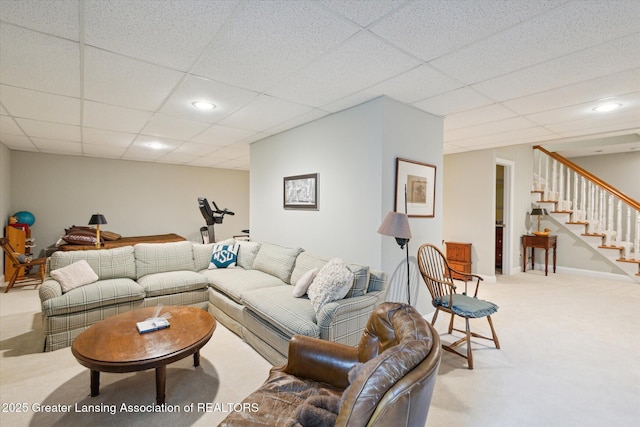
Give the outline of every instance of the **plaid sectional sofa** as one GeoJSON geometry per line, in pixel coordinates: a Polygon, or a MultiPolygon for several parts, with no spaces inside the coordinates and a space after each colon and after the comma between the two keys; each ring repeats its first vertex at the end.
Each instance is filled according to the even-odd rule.
{"type": "MultiPolygon", "coordinates": [[[[345,298],[325,304],[317,314],[308,297],[295,298],[292,294],[295,283],[309,270],[322,267],[329,260],[298,248],[290,248],[268,243],[238,241],[239,248],[236,268],[209,269],[214,244],[179,242],[135,245],[105,250],[54,252],[48,260],[47,272],[70,265],[79,260],[86,260],[99,277],[98,281],[63,293],[59,283],[48,275],[39,292],[41,301],[45,335],[45,352],[70,346],[77,335],[93,324],[108,317],[138,308],[162,305],[192,305],[209,311],[217,320],[242,338],[271,363],[278,366],[286,360],[289,340],[295,333],[356,346],[370,314],[376,306],[386,300],[387,274],[362,265],[346,264],[354,275],[354,281],[345,298]]],[[[220,244],[237,243],[231,239],[220,244]]]]}
{"type": "MultiPolygon", "coordinates": [[[[346,265],[354,273],[354,281],[347,295],[342,299],[325,304],[317,313],[308,297],[294,298],[292,292],[295,284],[307,271],[324,266],[329,260],[298,248],[283,247],[275,244],[239,241],[238,266],[232,269],[204,269],[199,272],[208,278],[209,294],[208,310],[217,320],[242,338],[273,365],[282,365],[287,358],[289,340],[293,335],[299,334],[356,346],[359,341],[372,310],[386,299],[387,276],[384,272],[373,270],[366,266],[351,264],[346,265]]],[[[203,267],[211,257],[211,245],[194,245],[196,264],[203,267]]]]}
{"type": "Polygon", "coordinates": [[[68,266],[77,261],[86,260],[98,276],[98,281],[63,293],[60,283],[48,276],[39,289],[43,317],[45,337],[44,351],[51,351],[70,346],[77,335],[96,322],[117,314],[140,308],[161,305],[192,305],[207,311],[208,305],[208,279],[197,271],[194,256],[193,243],[185,241],[172,243],[140,244],[105,250],[90,250],[53,253],[48,259],[47,272],[68,266]]]}

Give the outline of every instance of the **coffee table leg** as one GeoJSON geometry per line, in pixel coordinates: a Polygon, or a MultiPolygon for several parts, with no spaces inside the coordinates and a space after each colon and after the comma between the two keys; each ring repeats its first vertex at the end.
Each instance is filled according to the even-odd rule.
{"type": "Polygon", "coordinates": [[[199,350],[195,352],[193,358],[194,356],[194,367],[198,367],[200,364],[200,359],[199,350]]]}
{"type": "Polygon", "coordinates": [[[161,404],[165,403],[165,394],[166,372],[166,365],[156,367],[156,392],[157,396],[156,398],[157,404],[161,405],[161,404]]]}
{"type": "Polygon", "coordinates": [[[98,371],[92,370],[90,371],[91,377],[91,382],[90,380],[91,388],[91,397],[94,397],[99,395],[100,376],[100,372],[98,371]]]}

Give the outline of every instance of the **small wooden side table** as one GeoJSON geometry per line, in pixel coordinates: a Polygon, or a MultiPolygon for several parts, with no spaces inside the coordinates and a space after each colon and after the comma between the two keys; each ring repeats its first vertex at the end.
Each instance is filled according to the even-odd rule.
{"type": "Polygon", "coordinates": [[[545,249],[545,276],[548,276],[548,257],[549,249],[553,248],[553,273],[556,273],[556,262],[557,240],[557,236],[549,235],[544,236],[530,235],[523,235],[522,237],[523,255],[524,257],[522,265],[522,271],[526,272],[527,256],[527,248],[531,248],[531,268],[534,269],[535,259],[535,248],[540,248],[545,249]]]}

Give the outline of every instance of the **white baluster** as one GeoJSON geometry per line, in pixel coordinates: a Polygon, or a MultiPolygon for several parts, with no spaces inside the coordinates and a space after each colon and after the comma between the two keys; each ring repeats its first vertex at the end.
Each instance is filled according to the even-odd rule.
{"type": "Polygon", "coordinates": [[[538,175],[537,181],[539,182],[537,182],[535,190],[541,190],[542,188],[541,182],[542,180],[541,174],[542,160],[542,152],[539,150],[537,150],[538,154],[537,162],[538,170],[537,177],[538,175]]]}
{"type": "Polygon", "coordinates": [[[581,209],[582,213],[581,214],[581,220],[583,223],[586,219],[586,180],[583,176],[581,182],[581,209]]]}
{"type": "Polygon", "coordinates": [[[578,192],[578,176],[577,172],[574,172],[573,177],[573,209],[572,222],[576,222],[579,221],[579,217],[578,192]]]}
{"type": "Polygon", "coordinates": [[[558,196],[558,201],[557,210],[559,211],[563,211],[565,210],[564,205],[565,205],[564,196],[564,185],[563,181],[564,175],[564,165],[560,164],[559,167],[560,168],[559,175],[558,196]]]}
{"type": "Polygon", "coordinates": [[[618,200],[617,206],[616,217],[616,236],[615,243],[619,246],[622,240],[622,201],[618,200]]]}
{"type": "Polygon", "coordinates": [[[605,192],[602,188],[600,191],[600,207],[599,205],[600,211],[599,210],[600,215],[598,231],[600,234],[604,232],[605,228],[605,214],[606,216],[605,207],[605,192]]]}
{"type": "Polygon", "coordinates": [[[636,225],[635,229],[634,246],[634,259],[639,260],[640,260],[640,212],[636,210],[636,225]]]}
{"type": "Polygon", "coordinates": [[[605,246],[613,246],[613,242],[615,238],[614,224],[613,213],[613,196],[609,194],[608,199],[607,225],[607,229],[605,231],[605,246]]]}
{"type": "Polygon", "coordinates": [[[544,190],[544,195],[543,200],[547,201],[548,199],[549,201],[549,190],[550,192],[549,185],[549,158],[550,157],[546,156],[545,174],[545,178],[544,183],[545,181],[544,190]]]}
{"type": "Polygon", "coordinates": [[[626,239],[620,244],[623,246],[622,257],[624,259],[632,259],[631,253],[631,249],[633,245],[631,238],[631,207],[625,204],[626,208],[626,239]]]}
{"type": "Polygon", "coordinates": [[[552,192],[550,201],[551,200],[558,200],[557,191],[557,166],[558,162],[554,159],[552,161],[552,186],[551,188],[552,192]]]}

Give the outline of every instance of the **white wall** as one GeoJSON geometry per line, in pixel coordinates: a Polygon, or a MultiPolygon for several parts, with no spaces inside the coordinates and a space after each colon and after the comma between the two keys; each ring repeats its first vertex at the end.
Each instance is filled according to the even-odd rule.
{"type": "Polygon", "coordinates": [[[225,207],[235,212],[236,216],[226,216],[223,224],[216,225],[216,236],[218,240],[230,237],[249,227],[249,172],[241,171],[91,158],[11,151],[11,194],[9,210],[11,214],[20,210],[32,211],[36,218],[32,231],[39,251],[54,243],[70,225],[86,225],[93,213],[99,212],[105,215],[109,224],[100,228],[126,236],[177,233],[192,241],[201,241],[199,229],[206,224],[198,208],[197,197],[207,197],[209,201],[214,200],[221,208],[225,207]]]}
{"type": "MultiPolygon", "coordinates": [[[[406,293],[393,294],[397,287],[406,288],[405,252],[400,249],[393,238],[380,235],[376,232],[387,212],[394,209],[396,156],[437,165],[436,192],[436,217],[432,219],[414,218],[410,220],[413,236],[410,245],[410,255],[414,259],[419,243],[441,240],[442,213],[441,169],[442,163],[442,120],[388,98],[382,97],[353,108],[327,116],[316,121],[254,143],[251,148],[251,231],[253,239],[281,244],[287,246],[298,246],[323,256],[340,256],[344,261],[359,263],[387,271],[391,278],[391,299],[401,300],[400,294],[406,301],[406,293]],[[319,209],[315,211],[284,210],[283,205],[283,177],[308,173],[319,173],[319,209]]],[[[412,300],[419,310],[425,304],[422,286],[412,261],[411,285],[414,292],[412,300]],[[416,300],[418,289],[422,292],[416,300]]]]}
{"type": "MultiPolygon", "coordinates": [[[[4,236],[4,228],[8,223],[8,217],[14,212],[10,212],[10,197],[11,173],[10,150],[0,143],[0,218],[3,218],[0,222],[2,226],[2,236],[4,236]]],[[[4,281],[4,256],[2,253],[0,264],[1,269],[0,272],[0,283],[4,281]]]]}
{"type": "Polygon", "coordinates": [[[595,156],[591,156],[572,158],[570,160],[618,189],[637,201],[640,201],[640,152],[626,152],[628,153],[606,154],[595,156]]]}

